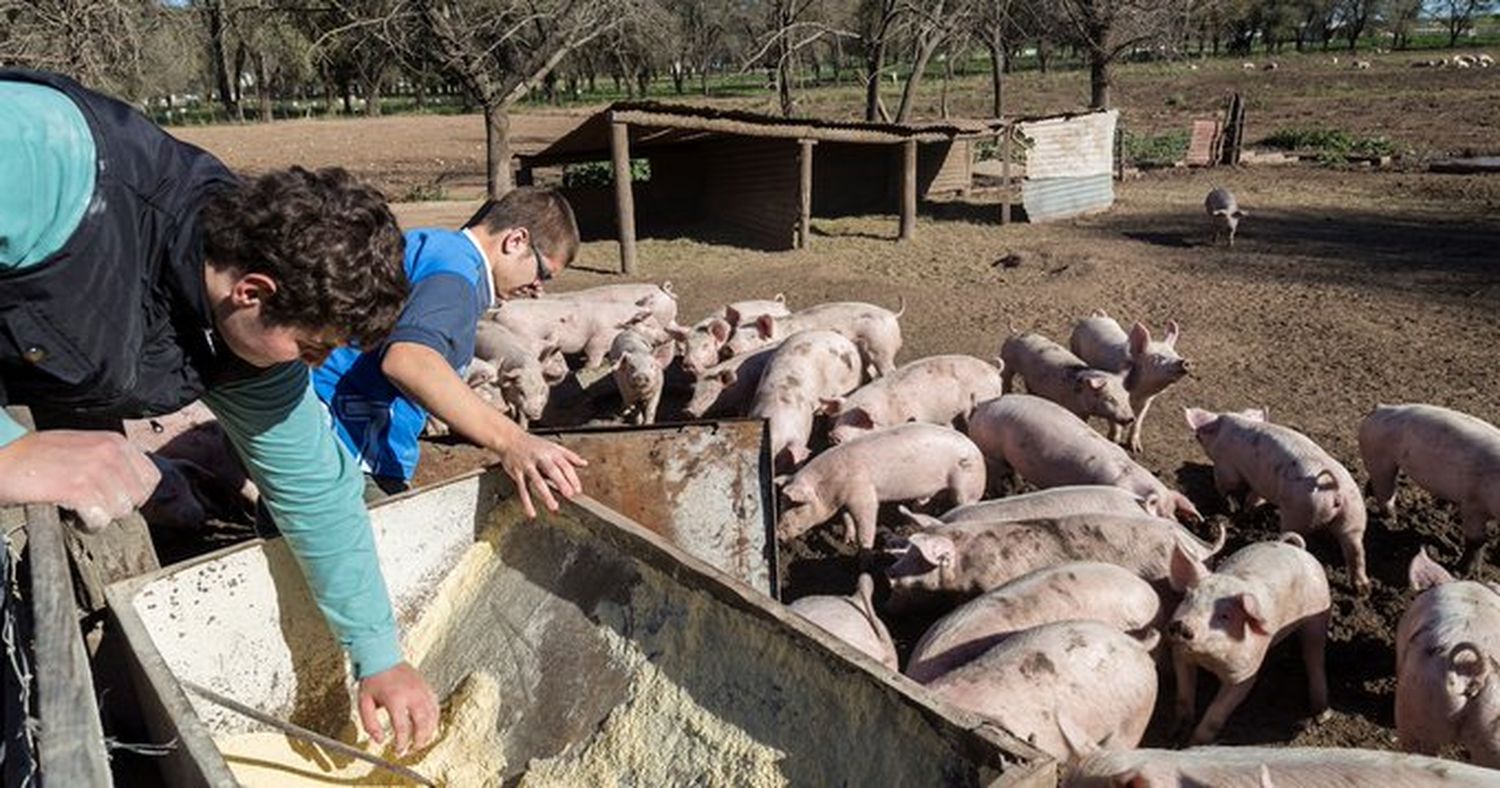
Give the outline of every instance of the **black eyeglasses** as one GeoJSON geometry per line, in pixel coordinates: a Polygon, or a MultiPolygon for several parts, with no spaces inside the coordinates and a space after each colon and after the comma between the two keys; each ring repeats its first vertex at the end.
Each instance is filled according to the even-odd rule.
{"type": "Polygon", "coordinates": [[[549,281],[553,276],[552,272],[548,267],[541,252],[535,243],[531,243],[530,248],[535,259],[536,265],[536,276],[538,281],[543,282],[549,281]]]}

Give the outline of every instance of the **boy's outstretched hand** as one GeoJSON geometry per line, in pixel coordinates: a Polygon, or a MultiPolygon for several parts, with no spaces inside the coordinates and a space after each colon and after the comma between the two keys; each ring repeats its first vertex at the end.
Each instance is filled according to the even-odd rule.
{"type": "Polygon", "coordinates": [[[556,512],[559,504],[548,484],[565,498],[571,498],[583,490],[575,468],[587,466],[587,462],[567,448],[542,438],[518,431],[512,442],[499,452],[501,465],[515,483],[527,518],[534,518],[537,512],[531,497],[533,489],[549,511],[556,512]]]}

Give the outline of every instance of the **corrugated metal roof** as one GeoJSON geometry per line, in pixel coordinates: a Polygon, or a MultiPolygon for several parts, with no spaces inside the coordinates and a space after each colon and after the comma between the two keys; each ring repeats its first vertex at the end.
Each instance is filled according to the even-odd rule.
{"type": "Polygon", "coordinates": [[[1029,222],[1037,223],[1062,219],[1105,210],[1111,206],[1114,199],[1112,173],[1056,178],[1029,178],[1022,183],[1022,200],[1029,222]]]}
{"type": "Polygon", "coordinates": [[[1026,158],[1028,178],[1051,178],[1106,174],[1113,172],[1114,156],[1114,139],[1118,112],[1111,110],[1091,114],[1043,120],[1018,124],[1018,130],[1032,143],[1026,158]]]}

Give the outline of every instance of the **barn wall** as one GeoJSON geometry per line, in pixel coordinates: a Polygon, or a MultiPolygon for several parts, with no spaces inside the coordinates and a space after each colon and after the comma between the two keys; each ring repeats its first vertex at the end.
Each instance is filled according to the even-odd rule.
{"type": "Polygon", "coordinates": [[[795,231],[799,216],[798,177],[798,145],[797,141],[748,138],[731,138],[702,143],[703,154],[698,160],[706,176],[703,183],[702,202],[705,218],[746,234],[754,244],[770,250],[792,249],[795,244],[795,231]]]}
{"type": "Polygon", "coordinates": [[[968,140],[960,140],[950,143],[919,145],[918,170],[919,194],[925,197],[969,192],[972,182],[972,143],[968,140]]]}

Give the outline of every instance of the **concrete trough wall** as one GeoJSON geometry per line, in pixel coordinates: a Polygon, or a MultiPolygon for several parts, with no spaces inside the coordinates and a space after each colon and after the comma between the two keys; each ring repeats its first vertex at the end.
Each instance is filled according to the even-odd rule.
{"type": "MultiPolygon", "coordinates": [[[[428,649],[421,667],[442,696],[475,670],[494,674],[503,690],[495,727],[511,777],[533,768],[573,768],[629,732],[632,719],[651,745],[606,758],[613,773],[659,784],[703,784],[704,774],[725,775],[726,753],[688,722],[707,719],[738,737],[737,757],[760,766],[707,781],[738,785],[753,772],[758,783],[826,785],[1052,785],[1056,768],[1046,756],[979,719],[952,707],[789,613],[784,607],[589,498],[565,504],[561,513],[525,523],[504,474],[493,468],[403,496],[372,510],[378,546],[403,632],[422,616],[442,578],[472,549],[478,534],[493,551],[478,586],[450,611],[451,628],[428,649]],[[675,703],[657,703],[663,690],[675,703]]],[[[110,610],[128,643],[142,706],[157,742],[178,739],[178,748],[162,763],[168,785],[234,785],[234,779],[211,737],[254,728],[252,724],[183,694],[178,679],[192,680],[283,718],[330,730],[347,710],[344,664],[281,542],[252,543],[112,586],[110,610]]]]}

